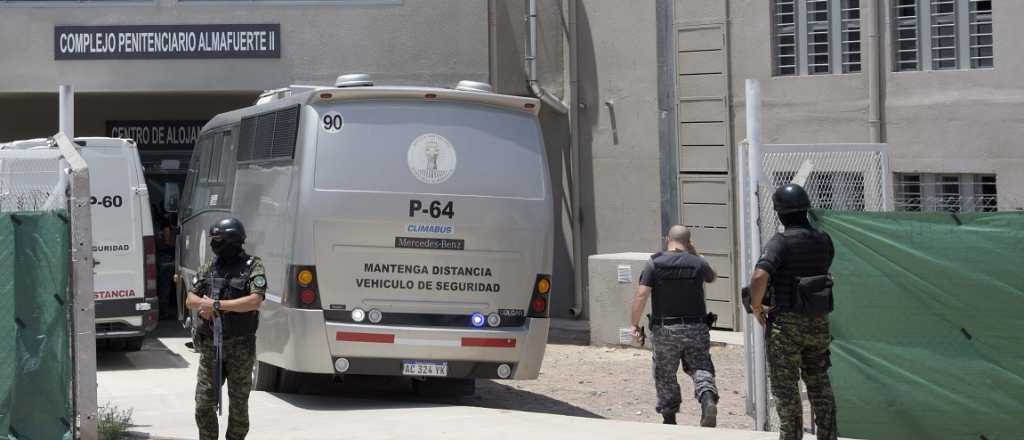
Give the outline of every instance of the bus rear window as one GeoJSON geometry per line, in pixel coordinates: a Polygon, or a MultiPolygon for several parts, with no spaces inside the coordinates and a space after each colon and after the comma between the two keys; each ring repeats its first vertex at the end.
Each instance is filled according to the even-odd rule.
{"type": "Polygon", "coordinates": [[[341,103],[317,107],[318,127],[314,187],[319,190],[364,191],[398,193],[419,193],[536,199],[543,198],[546,170],[541,135],[536,119],[532,114],[472,104],[440,102],[370,101],[341,103]]]}

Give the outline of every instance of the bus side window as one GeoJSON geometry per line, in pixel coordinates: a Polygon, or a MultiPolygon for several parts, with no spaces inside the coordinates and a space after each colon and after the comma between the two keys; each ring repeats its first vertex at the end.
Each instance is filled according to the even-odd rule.
{"type": "Polygon", "coordinates": [[[200,139],[194,152],[193,157],[198,155],[199,159],[194,186],[191,196],[191,214],[194,215],[202,212],[208,209],[209,198],[210,194],[209,177],[211,154],[215,143],[216,135],[208,135],[200,139]]]}
{"type": "Polygon", "coordinates": [[[195,187],[197,183],[199,171],[201,154],[203,147],[203,143],[208,138],[204,136],[197,140],[190,159],[184,188],[179,203],[179,219],[184,220],[191,216],[194,212],[193,208],[194,204],[192,198],[195,192],[195,187]]]}
{"type": "Polygon", "coordinates": [[[232,197],[236,165],[237,133],[238,129],[234,128],[230,131],[225,131],[218,136],[211,160],[210,180],[210,191],[209,208],[230,209],[232,197]]]}

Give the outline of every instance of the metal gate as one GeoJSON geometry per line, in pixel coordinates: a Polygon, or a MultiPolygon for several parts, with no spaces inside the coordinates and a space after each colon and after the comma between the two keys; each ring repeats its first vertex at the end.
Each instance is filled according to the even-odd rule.
{"type": "MultiPolygon", "coordinates": [[[[739,256],[742,285],[748,285],[751,274],[764,244],[779,230],[780,224],[774,212],[771,196],[775,188],[790,182],[801,184],[809,193],[814,208],[846,211],[892,211],[893,202],[888,145],[856,143],[836,144],[761,144],[761,107],[759,82],[747,79],[746,86],[747,138],[737,146],[735,163],[738,186],[737,215],[739,227],[739,256]]],[[[753,417],[755,430],[776,430],[779,422],[768,389],[768,376],[764,330],[751,315],[745,314],[742,320],[745,336],[745,368],[747,383],[747,414],[753,417]]]]}

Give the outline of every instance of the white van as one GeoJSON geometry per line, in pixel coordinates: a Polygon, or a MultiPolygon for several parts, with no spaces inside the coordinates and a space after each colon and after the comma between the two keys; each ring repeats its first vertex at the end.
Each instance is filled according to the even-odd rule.
{"type": "Polygon", "coordinates": [[[534,379],[539,372],[548,334],[553,215],[546,153],[537,116],[538,100],[489,92],[487,84],[463,83],[456,89],[372,85],[370,80],[346,81],[343,76],[336,87],[293,87],[267,93],[254,106],[215,116],[200,133],[183,194],[178,256],[184,294],[195,271],[211,258],[206,231],[210,224],[228,215],[241,219],[247,230],[246,251],[263,259],[268,279],[257,341],[256,389],[293,391],[301,374],[412,376],[419,390],[442,388],[469,392],[477,378],[534,379]]]}
{"type": "MultiPolygon", "coordinates": [[[[96,263],[94,281],[96,334],[98,338],[124,338],[126,350],[135,351],[140,350],[145,335],[156,327],[158,320],[155,243],[148,192],[143,175],[143,170],[135,142],[131,140],[99,137],[84,137],[74,139],[89,167],[92,216],[93,253],[96,263]]],[[[54,148],[46,138],[2,144],[0,148],[28,149],[54,148]]]]}

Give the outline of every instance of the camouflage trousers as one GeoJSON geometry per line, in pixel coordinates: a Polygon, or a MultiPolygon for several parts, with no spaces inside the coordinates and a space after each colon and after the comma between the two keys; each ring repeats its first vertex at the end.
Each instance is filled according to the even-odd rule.
{"type": "Polygon", "coordinates": [[[817,427],[817,440],[833,440],[837,438],[835,403],[833,392],[828,374],[831,338],[828,318],[824,316],[811,316],[792,313],[781,313],[772,318],[768,340],[768,359],[771,383],[771,392],[777,401],[776,406],[780,421],[780,440],[797,440],[802,438],[803,430],[801,397],[798,382],[801,378],[805,383],[817,427]]]}
{"type": "Polygon", "coordinates": [[[216,351],[211,337],[197,334],[194,344],[201,356],[198,372],[195,398],[196,406],[195,414],[200,440],[216,440],[218,436],[218,415],[216,411],[218,393],[226,380],[228,384],[227,400],[222,404],[228,406],[228,423],[225,438],[229,440],[244,439],[249,431],[248,399],[252,386],[252,374],[255,357],[255,336],[224,338],[222,352],[223,363],[221,384],[215,382],[216,351]]]}
{"type": "Polygon", "coordinates": [[[681,324],[679,325],[661,326],[652,328],[654,353],[653,358],[653,366],[657,400],[656,412],[663,414],[673,414],[678,412],[682,400],[680,386],[677,379],[677,372],[681,364],[685,373],[691,377],[694,383],[694,395],[697,400],[706,391],[711,391],[717,400],[718,393],[715,383],[715,370],[710,354],[710,337],[708,325],[702,324],[681,324]]]}

